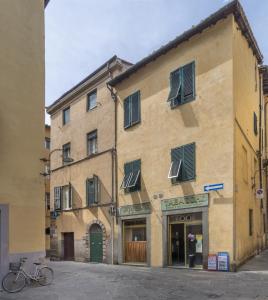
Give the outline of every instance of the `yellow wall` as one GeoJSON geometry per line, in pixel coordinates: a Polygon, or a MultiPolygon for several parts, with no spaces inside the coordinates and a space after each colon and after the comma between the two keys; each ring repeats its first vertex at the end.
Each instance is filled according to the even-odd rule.
{"type": "Polygon", "coordinates": [[[162,266],[162,231],[160,203],[159,199],[155,200],[153,195],[161,193],[164,199],[180,196],[203,193],[203,185],[224,182],[225,186],[224,191],[210,192],[209,209],[209,252],[228,251],[233,257],[233,151],[234,145],[233,110],[233,86],[232,75],[233,69],[232,54],[232,40],[233,18],[229,16],[201,34],[197,35],[141,69],[116,87],[118,98],[117,106],[118,116],[118,142],[117,146],[118,160],[118,190],[123,178],[124,163],[141,158],[141,179],[142,187],[141,192],[126,194],[119,189],[119,206],[150,201],[152,205],[151,226],[151,265],[156,266],[162,266]],[[171,111],[167,101],[169,90],[169,76],[172,71],[183,65],[195,60],[196,70],[196,99],[171,111]],[[196,142],[196,180],[173,186],[167,177],[170,164],[170,149],[192,142],[196,142]],[[141,93],[141,123],[126,130],[123,127],[123,100],[138,89],[141,93]]]}
{"type": "Polygon", "coordinates": [[[258,159],[256,153],[259,149],[259,135],[254,135],[253,122],[253,112],[257,113],[258,123],[260,118],[259,111],[259,83],[258,64],[246,40],[238,29],[235,22],[233,25],[233,66],[234,72],[233,77],[234,83],[233,87],[235,112],[235,118],[234,122],[235,130],[235,200],[236,248],[236,258],[237,264],[239,264],[262,248],[264,247],[265,234],[263,228],[263,214],[266,213],[266,201],[264,200],[264,208],[261,210],[261,200],[255,198],[256,189],[259,188],[259,173],[255,171],[259,170],[258,159]],[[249,236],[249,209],[253,209],[253,235],[249,236]],[[243,154],[246,150],[246,159],[243,160],[243,154]],[[256,186],[253,187],[254,181],[254,175],[256,186]]]}
{"type": "Polygon", "coordinates": [[[43,177],[39,175],[43,168],[42,162],[40,160],[43,154],[44,140],[44,0],[1,0],[0,7],[0,37],[1,41],[0,56],[0,85],[1,95],[0,118],[0,138],[1,142],[0,153],[0,204],[9,204],[9,253],[13,254],[25,252],[44,252],[45,247],[44,224],[44,184],[43,177]]]}

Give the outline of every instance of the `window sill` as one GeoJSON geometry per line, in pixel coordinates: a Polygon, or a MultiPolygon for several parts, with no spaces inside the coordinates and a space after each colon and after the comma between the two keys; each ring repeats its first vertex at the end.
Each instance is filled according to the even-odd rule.
{"type": "Polygon", "coordinates": [[[131,128],[136,126],[142,122],[140,121],[136,122],[131,124],[131,125],[124,127],[124,130],[127,130],[131,128]]]}
{"type": "Polygon", "coordinates": [[[87,112],[90,112],[96,109],[98,106],[97,105],[91,108],[87,108],[87,112]]]}
{"type": "Polygon", "coordinates": [[[170,106],[172,110],[177,108],[178,107],[179,107],[190,102],[194,101],[196,99],[195,95],[194,97],[189,99],[185,101],[183,101],[183,102],[173,106],[173,104],[172,106],[170,102],[170,106]]]}
{"type": "Polygon", "coordinates": [[[194,179],[184,180],[185,181],[172,182],[172,179],[171,181],[171,185],[174,186],[179,185],[190,182],[196,182],[196,178],[192,178],[194,179]]]}

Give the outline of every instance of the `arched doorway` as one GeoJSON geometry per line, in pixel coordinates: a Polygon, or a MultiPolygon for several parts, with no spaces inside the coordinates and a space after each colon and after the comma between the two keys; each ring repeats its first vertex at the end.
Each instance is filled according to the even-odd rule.
{"type": "Polygon", "coordinates": [[[101,263],[103,262],[103,232],[101,226],[95,223],[96,224],[92,224],[89,231],[90,235],[90,262],[94,262],[101,263]]]}

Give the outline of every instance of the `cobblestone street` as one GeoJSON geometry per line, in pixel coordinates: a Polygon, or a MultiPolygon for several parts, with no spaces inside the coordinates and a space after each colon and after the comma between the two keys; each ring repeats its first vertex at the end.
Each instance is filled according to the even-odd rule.
{"type": "Polygon", "coordinates": [[[21,292],[17,294],[8,294],[4,292],[0,293],[0,300],[16,299],[21,300],[70,300],[83,299],[98,300],[125,299],[129,300],[136,299],[226,299],[268,299],[268,276],[267,259],[268,253],[264,252],[262,255],[257,257],[244,266],[240,272],[234,273],[227,273],[200,271],[166,268],[151,268],[128,266],[117,266],[98,264],[89,264],[73,262],[54,262],[49,264],[55,270],[55,279],[53,285],[48,287],[32,286],[28,286],[21,292]]]}

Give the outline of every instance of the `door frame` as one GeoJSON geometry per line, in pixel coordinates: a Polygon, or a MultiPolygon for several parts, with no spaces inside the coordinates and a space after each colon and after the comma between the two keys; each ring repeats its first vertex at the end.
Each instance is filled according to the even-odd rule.
{"type": "MultiPolygon", "coordinates": [[[[172,266],[172,257],[171,236],[171,226],[174,225],[179,224],[183,224],[184,226],[184,263],[184,267],[187,268],[189,267],[187,263],[187,242],[186,229],[187,225],[201,225],[202,227],[202,234],[203,236],[203,231],[202,220],[194,220],[196,221],[182,222],[183,221],[168,222],[168,265],[171,266],[172,266]]],[[[197,267],[201,267],[201,265],[196,265],[197,267]]],[[[202,254],[203,256],[203,253],[202,254]]]]}
{"type": "Polygon", "coordinates": [[[202,217],[201,224],[202,222],[203,240],[203,268],[206,269],[207,267],[207,263],[209,248],[209,234],[208,213],[208,207],[195,207],[197,208],[193,208],[174,210],[166,211],[162,211],[163,220],[162,233],[162,254],[163,252],[162,263],[163,267],[165,267],[169,266],[169,262],[168,260],[169,254],[168,249],[169,249],[168,245],[169,237],[168,217],[172,215],[178,215],[196,213],[200,212],[202,213],[202,217]]]}
{"type": "Polygon", "coordinates": [[[107,257],[106,252],[107,250],[110,251],[107,248],[106,241],[107,236],[106,233],[106,229],[103,223],[99,220],[95,219],[87,225],[86,230],[86,234],[85,247],[87,251],[87,261],[90,262],[90,229],[92,225],[96,224],[100,226],[102,230],[102,235],[103,241],[102,239],[103,251],[102,263],[107,263],[107,257]]]}
{"type": "Polygon", "coordinates": [[[103,248],[104,250],[103,243],[103,233],[102,229],[100,225],[96,223],[93,224],[92,223],[89,229],[89,261],[95,263],[97,263],[97,262],[92,261],[91,258],[92,253],[91,252],[92,248],[91,250],[91,240],[92,234],[94,234],[98,232],[91,232],[91,228],[94,226],[98,226],[100,228],[100,232],[99,233],[101,233],[102,237],[102,249],[101,258],[101,262],[99,262],[99,263],[103,263],[103,248]]]}
{"type": "Polygon", "coordinates": [[[124,260],[124,226],[123,221],[139,219],[145,219],[146,223],[146,237],[147,241],[146,250],[146,256],[147,254],[145,266],[150,266],[151,264],[151,214],[140,214],[142,215],[137,215],[121,217],[118,220],[118,263],[121,264],[125,263],[124,260]]]}
{"type": "Polygon", "coordinates": [[[68,261],[69,259],[67,259],[66,260],[65,247],[65,240],[66,242],[65,236],[70,235],[72,234],[73,240],[72,247],[73,245],[73,259],[70,259],[70,260],[70,261],[75,260],[75,243],[74,236],[74,232],[65,232],[61,233],[63,234],[63,259],[68,261]]]}

